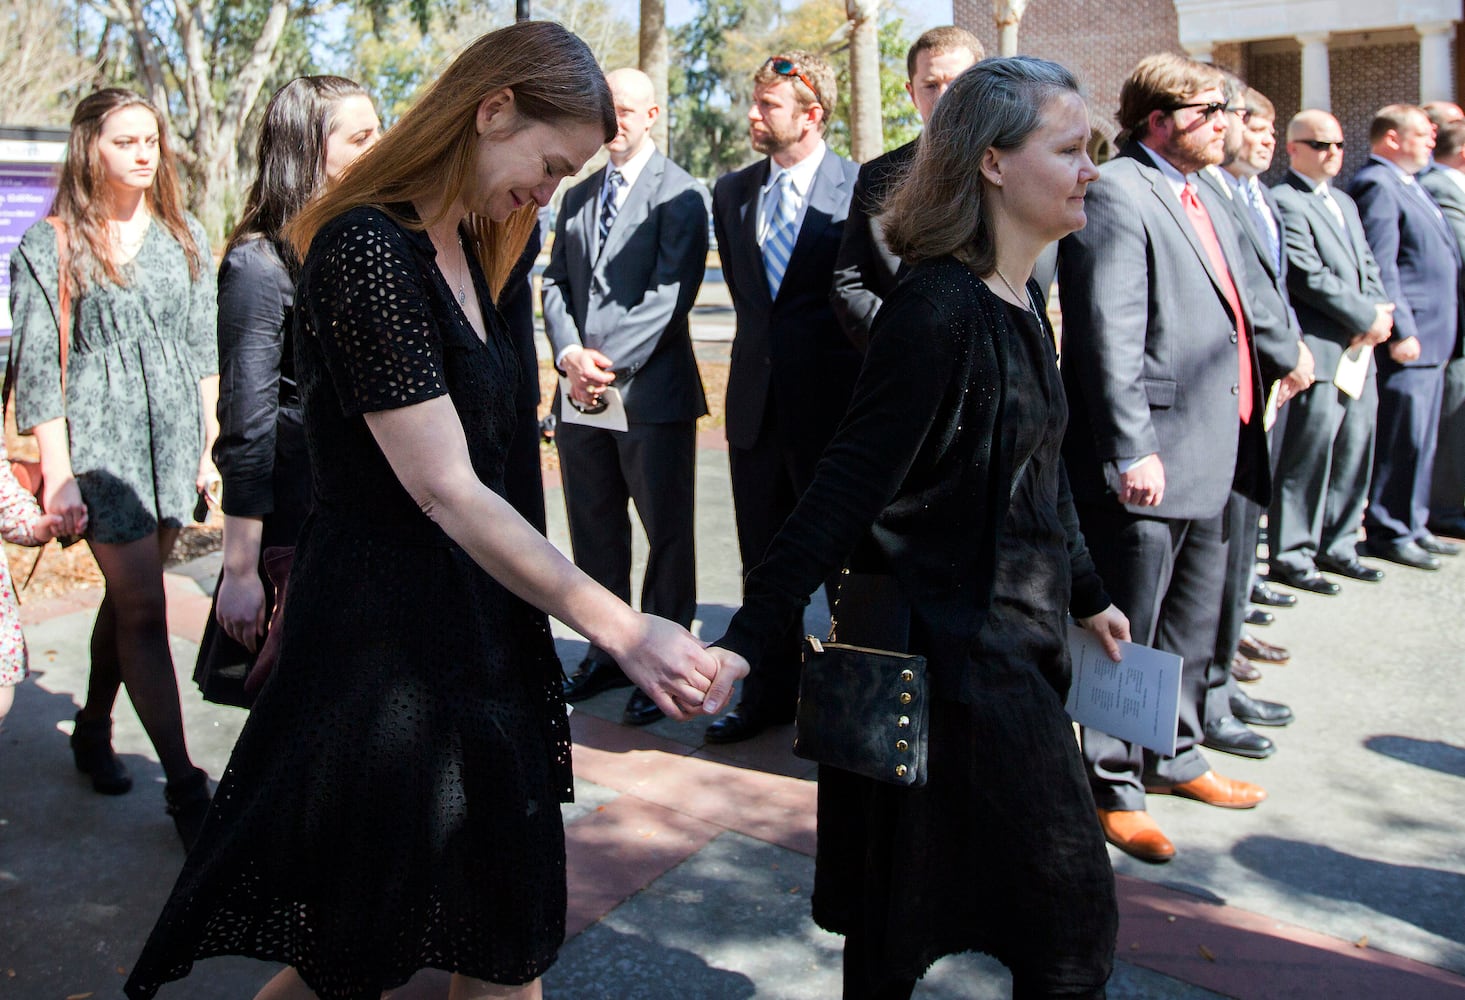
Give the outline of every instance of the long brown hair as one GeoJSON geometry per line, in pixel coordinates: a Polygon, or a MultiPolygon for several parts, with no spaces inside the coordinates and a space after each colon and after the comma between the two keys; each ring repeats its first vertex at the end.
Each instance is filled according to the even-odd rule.
{"type": "Polygon", "coordinates": [[[301,76],[287,83],[272,96],[266,108],[257,146],[258,173],[249,191],[242,214],[227,242],[225,254],[248,239],[263,238],[272,241],[286,266],[293,271],[299,262],[283,235],[283,226],[326,186],[325,162],[327,141],[334,129],[338,106],[349,97],[368,96],[361,85],[349,79],[331,75],[301,76]]]}
{"type": "MultiPolygon", "coordinates": [[[[478,106],[486,96],[507,87],[513,94],[517,111],[525,120],[551,123],[583,122],[601,125],[607,143],[617,133],[613,103],[604,75],[586,44],[562,26],[549,22],[521,22],[481,36],[458,56],[422,97],[338,183],[305,208],[286,227],[285,234],[303,260],[317,231],[329,220],[352,208],[369,205],[390,213],[391,203],[437,200],[442,214],[426,220],[396,218],[400,224],[420,231],[439,221],[470,181],[478,139],[476,120],[478,106]]],[[[534,214],[530,204],[502,223],[470,217],[468,228],[495,298],[522,250],[532,227],[525,220],[534,214]]]]}
{"type": "Polygon", "coordinates": [[[165,121],[154,106],[139,94],[120,88],[109,88],[94,92],[78,104],[72,117],[68,146],[50,213],[60,218],[68,229],[70,256],[67,278],[74,294],[80,294],[94,281],[107,280],[120,286],[127,283],[120,263],[114,259],[109,223],[112,195],[98,148],[102,124],[111,114],[129,107],[145,107],[157,122],[159,136],[158,167],[145,198],[149,211],[183,249],[188,262],[191,280],[197,281],[204,269],[204,250],[197,245],[187,223],[178,182],[178,172],[165,121]]]}
{"type": "Polygon", "coordinates": [[[909,264],[950,254],[983,276],[992,274],[996,266],[996,245],[985,203],[984,177],[978,167],[988,148],[1008,150],[1019,148],[1043,123],[1043,108],[1057,94],[1080,91],[1077,80],[1068,69],[1057,63],[1028,56],[986,59],[960,74],[939,101],[918,143],[917,152],[905,174],[883,204],[881,217],[888,248],[909,264]]]}

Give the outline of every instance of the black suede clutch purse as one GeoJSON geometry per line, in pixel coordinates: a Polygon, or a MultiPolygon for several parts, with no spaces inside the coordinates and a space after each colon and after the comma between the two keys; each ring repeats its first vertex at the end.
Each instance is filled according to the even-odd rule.
{"type": "Polygon", "coordinates": [[[909,787],[926,784],[929,722],[929,687],[925,657],[904,652],[909,635],[909,610],[892,577],[845,573],[837,600],[835,626],[827,643],[808,635],[805,640],[796,719],[795,755],[876,780],[909,787]],[[879,642],[884,648],[833,641],[839,632],[838,618],[843,618],[850,638],[879,642]]]}

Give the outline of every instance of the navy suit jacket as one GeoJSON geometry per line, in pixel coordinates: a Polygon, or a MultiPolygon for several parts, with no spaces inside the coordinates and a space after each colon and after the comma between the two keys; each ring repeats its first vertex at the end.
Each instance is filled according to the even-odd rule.
{"type": "Polygon", "coordinates": [[[713,193],[713,220],[724,276],[736,312],[736,332],[732,349],[726,405],[726,429],[729,445],[747,450],[757,444],[771,400],[779,420],[777,433],[795,436],[784,443],[805,443],[816,453],[821,452],[847,408],[862,358],[839,325],[829,302],[833,271],[858,167],[830,150],[825,154],[809,190],[805,215],[776,299],[770,293],[757,240],[758,193],[770,175],[768,158],[719,179],[713,193]]]}
{"type": "MultiPolygon", "coordinates": [[[[1241,426],[1238,414],[1239,373],[1236,324],[1209,257],[1170,183],[1135,141],[1103,167],[1086,195],[1087,226],[1061,241],[1058,284],[1064,320],[1062,372],[1071,412],[1063,452],[1076,502],[1116,502],[1103,477],[1103,463],[1157,454],[1164,464],[1166,488],[1162,503],[1155,507],[1127,506],[1136,515],[1173,519],[1200,519],[1220,515],[1233,488],[1263,506],[1270,500],[1270,469],[1262,415],[1265,399],[1252,340],[1252,420],[1241,426]]],[[[1225,201],[1203,185],[1198,188],[1235,284],[1244,281],[1243,257],[1225,201]]],[[[1247,296],[1241,294],[1242,322],[1253,326],[1247,296]]]]}
{"type": "MultiPolygon", "coordinates": [[[[1393,338],[1418,337],[1421,357],[1408,366],[1440,364],[1450,359],[1458,332],[1458,277],[1461,263],[1452,230],[1419,182],[1406,185],[1392,165],[1370,159],[1353,177],[1348,189],[1358,207],[1366,237],[1379,268],[1385,292],[1395,305],[1393,338]]],[[[1398,367],[1386,351],[1376,352],[1380,368],[1398,367]]]]}

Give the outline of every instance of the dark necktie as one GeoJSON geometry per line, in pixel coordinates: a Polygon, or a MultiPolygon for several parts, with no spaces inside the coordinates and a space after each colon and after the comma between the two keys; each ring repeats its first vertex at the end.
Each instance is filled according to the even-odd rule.
{"type": "Polygon", "coordinates": [[[620,170],[612,169],[607,176],[605,184],[605,194],[599,221],[599,246],[603,250],[619,208],[618,202],[619,192],[624,180],[620,170]]]}
{"type": "Polygon", "coordinates": [[[1199,201],[1194,186],[1187,181],[1181,195],[1181,201],[1218,278],[1223,296],[1233,315],[1237,334],[1239,386],[1238,410],[1242,423],[1249,423],[1253,412],[1252,369],[1249,341],[1239,295],[1228,268],[1211,219],[1204,205],[1199,201]]]}

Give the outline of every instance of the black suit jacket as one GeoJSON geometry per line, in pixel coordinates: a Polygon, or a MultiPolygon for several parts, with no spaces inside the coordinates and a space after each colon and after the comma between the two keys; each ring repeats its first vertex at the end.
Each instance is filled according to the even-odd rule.
{"type": "MultiPolygon", "coordinates": [[[[1406,185],[1391,165],[1372,159],[1356,172],[1348,189],[1357,204],[1369,245],[1379,268],[1384,288],[1395,305],[1393,338],[1418,337],[1421,357],[1405,366],[1419,366],[1444,363],[1454,351],[1459,322],[1458,291],[1460,260],[1453,233],[1437,208],[1417,183],[1406,185]]],[[[1401,367],[1384,351],[1375,353],[1382,369],[1401,367]]]]}
{"type": "MultiPolygon", "coordinates": [[[[1242,293],[1249,296],[1253,321],[1252,334],[1262,373],[1263,384],[1269,386],[1292,371],[1300,360],[1301,331],[1287,293],[1285,252],[1274,256],[1249,205],[1242,201],[1219,167],[1201,171],[1202,182],[1210,187],[1225,204],[1236,226],[1244,265],[1246,269],[1242,293]]],[[[1263,196],[1276,223],[1278,245],[1284,246],[1284,232],[1280,214],[1269,192],[1263,187],[1263,196]]]]}
{"type": "MultiPolygon", "coordinates": [[[[1174,189],[1139,144],[1132,142],[1101,168],[1101,179],[1089,188],[1086,202],[1088,225],[1062,240],[1058,281],[1064,319],[1063,372],[1071,412],[1063,450],[1076,501],[1117,503],[1105,480],[1103,463],[1157,454],[1164,464],[1166,487],[1162,503],[1155,507],[1128,506],[1134,515],[1195,520],[1220,515],[1233,488],[1263,506],[1270,499],[1270,468],[1262,415],[1265,399],[1252,340],[1253,417],[1246,426],[1239,423],[1237,326],[1207,254],[1174,189]]],[[[1198,187],[1235,284],[1244,279],[1243,259],[1229,211],[1210,189],[1198,187]]],[[[1242,322],[1251,325],[1250,306],[1241,294],[1242,322]]]]}
{"type": "Polygon", "coordinates": [[[732,298],[737,320],[726,401],[726,432],[730,446],[747,449],[757,445],[770,406],[778,416],[778,431],[821,451],[847,407],[861,358],[840,327],[829,304],[831,278],[857,172],[856,165],[828,150],[808,191],[806,212],[776,300],[770,294],[756,232],[759,192],[771,173],[767,158],[719,179],[713,194],[713,217],[724,277],[732,298]]]}
{"type": "Polygon", "coordinates": [[[878,215],[883,202],[904,174],[916,152],[917,141],[912,141],[860,166],[855,184],[834,273],[831,301],[835,314],[852,343],[861,350],[865,349],[876,314],[882,303],[894,290],[902,270],[902,261],[887,249],[878,215]]]}

